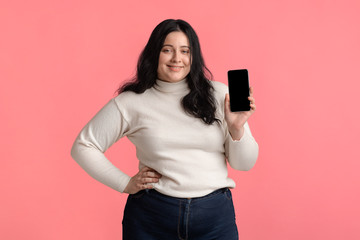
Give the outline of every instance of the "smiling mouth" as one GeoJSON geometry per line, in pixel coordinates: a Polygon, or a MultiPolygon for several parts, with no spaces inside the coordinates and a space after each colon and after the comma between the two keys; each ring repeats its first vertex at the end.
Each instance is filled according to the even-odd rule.
{"type": "Polygon", "coordinates": [[[183,67],[184,66],[177,66],[167,65],[167,67],[171,68],[169,69],[176,72],[180,71],[183,67]]]}

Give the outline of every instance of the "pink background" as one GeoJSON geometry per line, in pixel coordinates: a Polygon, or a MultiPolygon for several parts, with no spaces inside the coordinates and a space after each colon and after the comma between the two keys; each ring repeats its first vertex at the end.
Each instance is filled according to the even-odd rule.
{"type": "MultiPolygon", "coordinates": [[[[199,35],[205,59],[216,80],[226,83],[227,69],[249,68],[251,85],[254,87],[258,110],[249,121],[252,131],[260,146],[260,154],[256,166],[249,172],[230,171],[238,186],[233,190],[240,240],[360,239],[359,133],[360,39],[360,2],[356,0],[315,0],[189,1],[132,1],[56,0],[10,1],[2,0],[0,6],[0,93],[1,121],[0,132],[1,158],[0,238],[45,240],[70,239],[121,239],[122,213],[127,194],[121,194],[90,178],[70,156],[70,149],[78,132],[103,105],[112,97],[119,84],[133,76],[138,56],[154,27],[165,18],[181,18],[191,23],[199,35]]],[[[106,153],[113,163],[130,175],[136,174],[137,164],[134,149],[127,139],[122,139],[106,153]]]]}

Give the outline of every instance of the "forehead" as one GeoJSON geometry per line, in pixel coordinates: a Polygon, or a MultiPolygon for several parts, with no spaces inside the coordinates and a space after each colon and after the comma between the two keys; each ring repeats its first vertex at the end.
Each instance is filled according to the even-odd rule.
{"type": "Polygon", "coordinates": [[[164,43],[164,45],[183,46],[185,46],[189,47],[189,42],[188,38],[185,33],[184,33],[180,31],[176,31],[169,33],[166,37],[164,43]]]}

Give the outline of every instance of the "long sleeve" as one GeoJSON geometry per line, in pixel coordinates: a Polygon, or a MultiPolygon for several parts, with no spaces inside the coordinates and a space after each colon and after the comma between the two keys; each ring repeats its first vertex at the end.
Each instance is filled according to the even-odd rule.
{"type": "Polygon", "coordinates": [[[71,155],[76,162],[91,176],[95,179],[119,192],[123,192],[125,188],[130,180],[130,177],[116,167],[105,157],[104,153],[108,148],[122,137],[126,135],[129,125],[125,118],[122,115],[114,99],[112,99],[97,113],[81,131],[77,137],[71,149],[71,155]]]}
{"type": "Polygon", "coordinates": [[[228,86],[220,82],[212,81],[212,83],[215,89],[215,96],[217,100],[218,106],[217,117],[222,120],[222,128],[224,132],[225,141],[224,145],[225,149],[225,155],[231,167],[237,170],[246,171],[250,170],[255,164],[257,159],[258,155],[259,148],[257,143],[251,133],[250,128],[247,122],[245,123],[244,128],[244,133],[241,139],[236,141],[233,140],[230,134],[225,120],[224,105],[225,94],[228,93],[228,86]]]}
{"type": "Polygon", "coordinates": [[[225,153],[229,163],[231,167],[237,170],[247,171],[251,169],[255,165],[258,155],[259,148],[257,143],[253,137],[250,130],[248,123],[246,122],[244,126],[244,133],[241,139],[237,141],[233,140],[227,129],[225,144],[225,153]]]}

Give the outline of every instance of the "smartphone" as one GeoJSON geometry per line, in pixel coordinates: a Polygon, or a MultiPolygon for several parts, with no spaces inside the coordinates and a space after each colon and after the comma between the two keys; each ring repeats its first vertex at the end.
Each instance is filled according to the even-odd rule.
{"type": "Polygon", "coordinates": [[[248,70],[246,69],[241,69],[237,70],[229,70],[228,73],[228,85],[229,89],[230,105],[230,109],[232,112],[245,111],[250,111],[250,101],[248,100],[249,94],[249,83],[248,70]]]}

